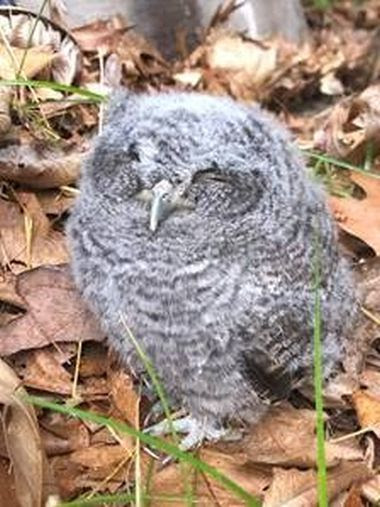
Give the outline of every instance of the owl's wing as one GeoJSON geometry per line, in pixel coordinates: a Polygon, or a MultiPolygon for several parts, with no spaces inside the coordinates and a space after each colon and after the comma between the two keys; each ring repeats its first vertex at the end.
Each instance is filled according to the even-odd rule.
{"type": "Polygon", "coordinates": [[[297,379],[290,371],[286,364],[281,364],[274,359],[269,353],[259,348],[251,348],[248,352],[244,352],[241,358],[241,370],[244,376],[252,387],[255,392],[262,400],[275,402],[288,397],[296,381],[299,377],[297,373],[297,379]]]}

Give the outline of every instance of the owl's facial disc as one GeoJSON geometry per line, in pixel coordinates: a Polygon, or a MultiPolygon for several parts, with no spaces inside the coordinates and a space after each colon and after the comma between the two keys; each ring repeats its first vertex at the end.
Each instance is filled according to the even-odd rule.
{"type": "Polygon", "coordinates": [[[168,217],[171,212],[177,209],[192,209],[194,205],[183,196],[186,189],[184,184],[181,184],[175,187],[169,180],[164,179],[155,185],[151,190],[140,193],[140,199],[146,200],[151,203],[150,214],[150,220],[149,227],[152,232],[156,231],[160,222],[168,217]]]}

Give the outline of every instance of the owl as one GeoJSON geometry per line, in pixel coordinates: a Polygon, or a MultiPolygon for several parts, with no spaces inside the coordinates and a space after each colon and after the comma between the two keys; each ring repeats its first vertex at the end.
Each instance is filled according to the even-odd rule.
{"type": "Polygon", "coordinates": [[[355,318],[356,298],[349,267],[338,251],[334,225],[321,190],[307,175],[304,162],[285,130],[273,118],[256,106],[243,105],[230,99],[194,93],[173,92],[136,95],[128,93],[117,96],[110,107],[108,124],[98,137],[84,165],[79,196],[68,221],[67,232],[72,254],[73,273],[80,292],[102,324],[110,344],[128,365],[135,359],[134,343],[128,337],[132,334],[150,360],[171,401],[184,407],[190,415],[176,423],[178,429],[188,431],[181,447],[187,448],[204,439],[221,439],[233,426],[257,421],[273,401],[286,398],[292,388],[311,378],[313,367],[313,337],[316,286],[315,281],[316,261],[320,271],[319,293],[323,334],[323,364],[325,381],[335,374],[345,353],[348,334],[355,318]]]}

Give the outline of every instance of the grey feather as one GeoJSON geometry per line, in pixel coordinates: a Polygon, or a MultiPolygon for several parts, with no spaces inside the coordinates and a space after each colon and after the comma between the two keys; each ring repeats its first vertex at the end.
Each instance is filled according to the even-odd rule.
{"type": "Polygon", "coordinates": [[[133,360],[133,347],[120,320],[121,315],[152,361],[171,397],[185,406],[194,418],[218,425],[236,417],[254,421],[266,410],[269,400],[286,397],[297,379],[310,377],[313,363],[313,316],[314,312],[313,247],[315,232],[318,228],[322,280],[320,289],[324,340],[324,373],[326,379],[335,371],[344,356],[346,340],[355,319],[356,295],[349,268],[338,252],[335,229],[320,188],[308,179],[302,157],[292,145],[286,131],[271,117],[257,108],[239,104],[230,99],[189,93],[120,96],[111,107],[108,124],[97,140],[84,168],[80,188],[81,192],[70,217],[67,230],[72,253],[74,275],[80,291],[101,321],[112,345],[126,362],[133,360]],[[153,200],[160,214],[155,231],[151,219],[153,200]]]}

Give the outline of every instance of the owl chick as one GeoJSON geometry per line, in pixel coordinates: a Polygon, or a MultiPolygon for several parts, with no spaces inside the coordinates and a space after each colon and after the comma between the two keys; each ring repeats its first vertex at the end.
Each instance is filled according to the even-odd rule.
{"type": "Polygon", "coordinates": [[[307,178],[304,163],[283,129],[259,108],[239,104],[230,99],[191,93],[163,93],[155,95],[127,95],[114,101],[109,113],[109,123],[99,137],[85,165],[80,187],[81,191],[68,223],[74,275],[80,291],[102,323],[110,343],[127,363],[133,358],[134,347],[128,338],[126,324],[153,364],[171,400],[182,405],[189,411],[190,433],[183,443],[184,449],[204,438],[219,438],[232,421],[254,422],[266,411],[270,401],[285,398],[296,383],[311,377],[313,361],[314,269],[313,259],[316,233],[321,267],[320,297],[323,326],[323,359],[325,380],[332,375],[344,356],[346,337],[355,316],[355,292],[348,267],[338,252],[333,224],[320,189],[307,178]]]}

